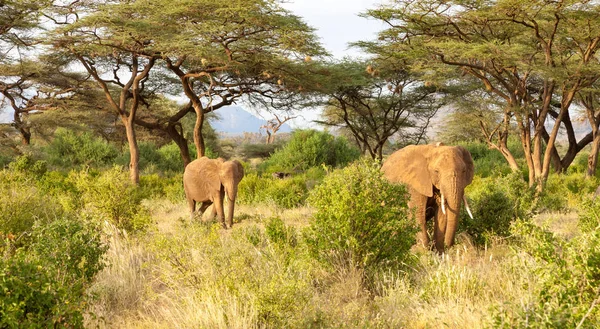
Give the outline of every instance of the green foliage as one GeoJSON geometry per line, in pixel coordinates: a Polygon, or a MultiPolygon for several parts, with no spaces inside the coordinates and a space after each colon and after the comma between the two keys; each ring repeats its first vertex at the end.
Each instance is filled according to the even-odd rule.
{"type": "Polygon", "coordinates": [[[307,179],[305,175],[300,175],[283,179],[274,179],[271,177],[261,177],[256,173],[249,173],[243,178],[238,187],[238,201],[247,204],[267,204],[271,203],[282,208],[293,208],[304,204],[308,195],[307,179]]]}
{"type": "Polygon", "coordinates": [[[353,147],[342,137],[336,137],[326,132],[314,130],[295,130],[289,142],[282,148],[278,150],[267,160],[263,164],[264,171],[269,173],[278,171],[291,172],[298,170],[306,170],[309,168],[324,165],[334,167],[343,166],[352,161],[358,158],[360,154],[359,150],[353,147]]]}
{"type": "Polygon", "coordinates": [[[80,192],[82,201],[93,216],[97,216],[100,220],[107,220],[120,229],[124,229],[130,231],[143,230],[149,225],[151,220],[147,209],[140,204],[144,196],[143,191],[132,184],[128,177],[128,173],[117,167],[112,169],[99,174],[86,171],[71,174],[69,178],[73,181],[75,185],[80,192]]]}
{"type": "MultiPolygon", "coordinates": [[[[498,150],[490,149],[486,144],[479,142],[462,142],[458,144],[466,148],[470,153],[473,159],[477,175],[481,177],[489,177],[504,176],[510,174],[511,170],[506,160],[498,150]]],[[[509,139],[508,146],[512,154],[517,158],[523,156],[522,148],[517,140],[509,139]]]]}
{"type": "Polygon", "coordinates": [[[242,156],[248,159],[251,158],[267,158],[273,154],[277,150],[283,146],[280,144],[263,144],[265,143],[257,144],[252,144],[247,143],[243,144],[240,151],[242,156]]]}
{"type": "Polygon", "coordinates": [[[0,172],[0,233],[8,234],[9,233],[16,235],[19,240],[19,245],[28,239],[28,234],[36,221],[42,223],[47,223],[63,215],[64,211],[63,207],[53,198],[49,195],[43,193],[36,187],[33,178],[18,172],[4,170],[0,172]]]}
{"type": "Polygon", "coordinates": [[[598,185],[599,180],[594,178],[590,179],[586,179],[582,173],[573,173],[571,174],[551,174],[548,178],[543,193],[540,195],[538,207],[542,210],[559,211],[567,211],[570,209],[577,209],[582,201],[582,197],[586,197],[590,194],[593,193],[598,185]]]}
{"type": "Polygon", "coordinates": [[[0,258],[0,327],[26,328],[61,327],[83,328],[83,317],[89,297],[85,290],[96,273],[103,268],[102,258],[107,249],[102,242],[99,228],[87,222],[69,219],[60,219],[48,224],[37,223],[32,232],[32,244],[0,258]]]}
{"type": "Polygon", "coordinates": [[[600,200],[598,200],[598,196],[592,197],[587,196],[581,203],[580,208],[578,213],[579,215],[579,225],[580,229],[584,232],[592,232],[598,230],[600,225],[600,200]]]}
{"type": "Polygon", "coordinates": [[[533,270],[536,275],[536,292],[535,299],[525,307],[521,305],[504,305],[497,308],[492,327],[497,328],[597,328],[600,324],[600,310],[594,306],[600,295],[600,232],[594,230],[583,234],[568,241],[553,234],[545,229],[526,221],[517,221],[513,226],[512,231],[519,244],[520,250],[526,253],[534,260],[531,264],[533,270]]]}
{"type": "Polygon", "coordinates": [[[47,170],[47,166],[45,161],[34,160],[31,155],[26,154],[17,157],[14,161],[8,164],[8,168],[13,171],[18,172],[25,174],[29,174],[38,177],[44,174],[47,170]]]}
{"type": "Polygon", "coordinates": [[[292,227],[285,224],[283,220],[277,217],[273,217],[267,221],[265,227],[265,231],[266,235],[270,241],[276,244],[282,245],[286,245],[297,246],[297,235],[296,230],[292,227]]]}
{"type": "Polygon", "coordinates": [[[56,268],[57,272],[64,271],[65,276],[64,280],[72,279],[77,280],[81,279],[89,283],[97,272],[98,273],[105,266],[101,259],[108,247],[102,242],[100,232],[102,231],[98,224],[94,224],[94,222],[81,219],[76,220],[68,219],[59,219],[48,224],[36,223],[32,232],[33,242],[28,250],[33,253],[40,259],[56,268]]]}
{"type": "Polygon", "coordinates": [[[416,227],[407,209],[407,193],[404,186],[391,184],[383,178],[378,163],[363,159],[343,169],[336,170],[327,176],[322,183],[311,192],[308,201],[317,211],[305,233],[308,246],[312,254],[322,261],[331,262],[333,256],[347,255],[351,264],[364,268],[374,269],[380,266],[397,266],[408,259],[409,249],[414,243],[416,227]]]}
{"type": "Polygon", "coordinates": [[[48,156],[48,161],[51,165],[63,168],[70,168],[82,165],[95,166],[100,166],[112,164],[119,155],[117,148],[89,132],[79,133],[62,128],[58,128],[55,132],[55,137],[49,145],[44,148],[48,156]]]}
{"type": "Polygon", "coordinates": [[[459,231],[466,231],[473,239],[476,244],[482,245],[495,236],[506,237],[510,235],[510,226],[512,221],[518,218],[531,218],[534,204],[533,192],[522,178],[521,173],[512,173],[506,176],[494,178],[490,177],[482,178],[476,176],[471,185],[467,187],[465,194],[469,201],[474,219],[469,218],[463,206],[461,210],[461,221],[459,227],[459,231]]]}
{"type": "Polygon", "coordinates": [[[140,180],[139,187],[141,196],[145,199],[152,199],[165,198],[175,203],[179,202],[185,199],[185,196],[183,188],[183,174],[181,173],[175,175],[166,177],[158,174],[149,174],[140,176],[140,180]]]}

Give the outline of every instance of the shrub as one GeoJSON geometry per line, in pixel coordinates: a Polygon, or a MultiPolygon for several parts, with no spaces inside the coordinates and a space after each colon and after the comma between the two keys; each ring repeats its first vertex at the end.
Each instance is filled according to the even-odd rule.
{"type": "Polygon", "coordinates": [[[266,235],[271,242],[281,245],[285,245],[296,246],[297,242],[297,236],[296,232],[294,228],[285,224],[282,219],[275,217],[268,220],[265,226],[265,231],[266,235]]]}
{"type": "Polygon", "coordinates": [[[0,327],[27,328],[50,327],[66,327],[83,328],[83,317],[89,297],[85,290],[94,276],[103,266],[101,259],[107,249],[102,243],[98,228],[77,220],[59,219],[48,225],[37,223],[32,233],[33,241],[31,245],[18,250],[13,254],[0,259],[0,327]]]}
{"type": "Polygon", "coordinates": [[[409,248],[415,243],[416,226],[408,213],[406,201],[408,196],[404,186],[391,184],[384,179],[379,169],[379,164],[366,159],[363,159],[352,164],[346,168],[337,170],[328,175],[321,184],[311,192],[308,201],[317,210],[305,233],[307,244],[312,254],[322,261],[330,262],[335,255],[348,255],[352,264],[365,268],[374,268],[379,265],[396,266],[408,259],[409,248]]]}
{"type": "Polygon", "coordinates": [[[271,177],[260,177],[255,173],[250,173],[243,178],[238,187],[238,201],[247,204],[259,204],[272,203],[279,207],[288,209],[299,206],[304,204],[308,195],[307,181],[304,175],[283,179],[274,179],[271,177]]]}
{"type": "Polygon", "coordinates": [[[64,211],[63,207],[51,196],[41,192],[35,185],[31,178],[14,172],[4,170],[0,172],[0,231],[6,234],[10,233],[16,235],[20,244],[25,242],[35,222],[47,223],[63,215],[64,211]]]}
{"type": "Polygon", "coordinates": [[[9,170],[25,174],[29,174],[37,178],[47,172],[47,166],[45,161],[34,160],[31,155],[26,154],[24,155],[18,156],[15,160],[8,165],[9,170]]]}
{"type": "Polygon", "coordinates": [[[510,223],[517,218],[530,218],[532,214],[533,202],[533,192],[522,178],[520,173],[512,173],[506,176],[495,178],[489,177],[485,178],[475,177],[474,181],[467,188],[465,194],[469,200],[474,219],[472,219],[468,216],[464,207],[461,210],[461,221],[459,227],[459,231],[466,231],[472,237],[474,244],[481,245],[487,242],[494,236],[505,237],[510,235],[510,223]]]}
{"type": "Polygon", "coordinates": [[[132,184],[128,178],[128,173],[117,167],[100,174],[92,173],[85,171],[71,174],[69,178],[73,181],[75,185],[81,194],[81,200],[89,209],[93,215],[110,222],[118,228],[130,231],[143,230],[148,226],[151,220],[147,209],[140,205],[144,196],[143,191],[132,184]]]}
{"type": "Polygon", "coordinates": [[[548,177],[543,193],[540,196],[538,206],[540,210],[561,211],[566,211],[578,208],[583,199],[594,191],[598,185],[598,179],[585,179],[582,173],[575,173],[571,174],[553,174],[548,177]]]}
{"type": "Polygon", "coordinates": [[[311,167],[325,165],[334,167],[343,166],[359,157],[360,151],[352,146],[342,137],[335,137],[329,133],[315,130],[298,130],[293,133],[290,141],[282,148],[278,150],[267,160],[263,163],[262,168],[269,173],[279,171],[285,171],[289,172],[299,170],[305,170],[311,167]]]}
{"type": "Polygon", "coordinates": [[[587,197],[582,201],[579,212],[579,225],[580,229],[584,232],[592,232],[598,229],[600,225],[600,203],[597,197],[587,197]]]}
{"type": "Polygon", "coordinates": [[[111,164],[118,157],[119,153],[117,148],[100,138],[96,137],[89,132],[79,133],[62,128],[58,128],[55,132],[55,139],[44,149],[48,155],[48,160],[51,165],[62,167],[70,167],[82,165],[99,166],[111,164]]]}
{"type": "Polygon", "coordinates": [[[32,233],[34,243],[28,249],[37,257],[56,269],[56,271],[64,275],[64,280],[82,280],[89,283],[97,272],[98,273],[105,265],[102,261],[102,257],[108,247],[104,245],[101,239],[101,228],[93,222],[81,219],[67,219],[63,218],[52,222],[48,224],[36,223],[32,233]]]}
{"type": "MultiPolygon", "coordinates": [[[[504,176],[510,174],[511,170],[506,160],[498,150],[490,149],[486,144],[479,142],[464,142],[459,144],[467,149],[472,156],[477,173],[481,177],[489,177],[504,176]]],[[[515,158],[523,158],[523,153],[520,141],[511,138],[508,143],[508,147],[515,158]]]]}
{"type": "Polygon", "coordinates": [[[147,199],[151,199],[166,198],[173,202],[180,202],[186,198],[183,189],[183,182],[182,173],[167,177],[154,173],[156,174],[142,175],[140,177],[140,182],[139,187],[142,198],[147,199]]]}
{"type": "Polygon", "coordinates": [[[492,326],[498,328],[597,328],[600,324],[600,313],[595,305],[598,299],[598,292],[600,288],[600,232],[595,230],[574,238],[568,241],[544,229],[526,221],[517,221],[513,226],[512,231],[517,241],[519,250],[529,255],[533,260],[530,270],[536,274],[537,282],[526,282],[530,290],[535,289],[535,299],[525,307],[517,301],[517,305],[510,304],[497,307],[492,326]]]}
{"type": "Polygon", "coordinates": [[[281,144],[252,144],[246,143],[242,145],[240,153],[243,157],[248,158],[266,158],[273,154],[277,150],[275,149],[281,148],[281,144]]]}

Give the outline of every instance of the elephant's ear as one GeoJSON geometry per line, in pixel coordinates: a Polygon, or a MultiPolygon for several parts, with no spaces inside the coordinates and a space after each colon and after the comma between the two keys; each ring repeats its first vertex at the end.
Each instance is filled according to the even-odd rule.
{"type": "Polygon", "coordinates": [[[462,157],[466,167],[466,171],[467,185],[468,185],[472,182],[474,175],[474,163],[471,156],[470,152],[468,150],[461,146],[457,146],[457,148],[460,152],[462,155],[462,157]]]}
{"type": "Polygon", "coordinates": [[[408,146],[394,153],[383,163],[382,170],[386,178],[392,182],[401,182],[406,184],[421,194],[429,197],[433,196],[432,181],[428,169],[428,163],[421,149],[417,146],[408,146]]]}
{"type": "Polygon", "coordinates": [[[243,166],[240,162],[236,160],[228,161],[221,164],[219,172],[219,175],[222,183],[232,179],[236,184],[240,182],[244,176],[244,171],[243,166]]]}

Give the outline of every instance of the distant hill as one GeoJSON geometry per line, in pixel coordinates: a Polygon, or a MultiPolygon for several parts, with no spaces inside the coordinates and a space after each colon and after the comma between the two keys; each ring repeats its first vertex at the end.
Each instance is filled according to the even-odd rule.
{"type": "MultiPolygon", "coordinates": [[[[259,118],[248,112],[241,107],[237,106],[229,106],[217,110],[215,113],[219,116],[220,120],[211,121],[211,124],[216,131],[231,134],[241,134],[245,132],[259,132],[261,126],[266,123],[266,119],[259,118]]],[[[279,133],[291,132],[291,127],[285,123],[278,132],[279,133]]]]}

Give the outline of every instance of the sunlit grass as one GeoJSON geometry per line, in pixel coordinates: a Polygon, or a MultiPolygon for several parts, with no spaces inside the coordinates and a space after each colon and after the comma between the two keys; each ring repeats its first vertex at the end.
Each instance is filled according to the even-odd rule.
{"type": "Polygon", "coordinates": [[[458,237],[458,244],[442,256],[429,251],[416,254],[417,261],[406,271],[381,273],[369,286],[364,273],[341,259],[331,268],[323,267],[307,256],[301,247],[275,244],[265,237],[265,224],[275,216],[299,231],[307,225],[313,210],[308,207],[285,210],[268,205],[260,206],[238,205],[236,209],[237,222],[232,230],[222,230],[214,220],[190,220],[185,202],[175,204],[160,199],[150,205],[155,226],[142,235],[132,237],[115,233],[110,235],[110,249],[106,257],[110,265],[98,275],[92,292],[99,296],[91,308],[96,317],[88,321],[89,325],[111,328],[262,328],[270,327],[314,328],[483,328],[489,323],[493,308],[506,302],[516,305],[528,305],[535,291],[535,275],[528,270],[529,257],[516,253],[502,241],[478,249],[470,245],[468,238],[458,237]]]}

